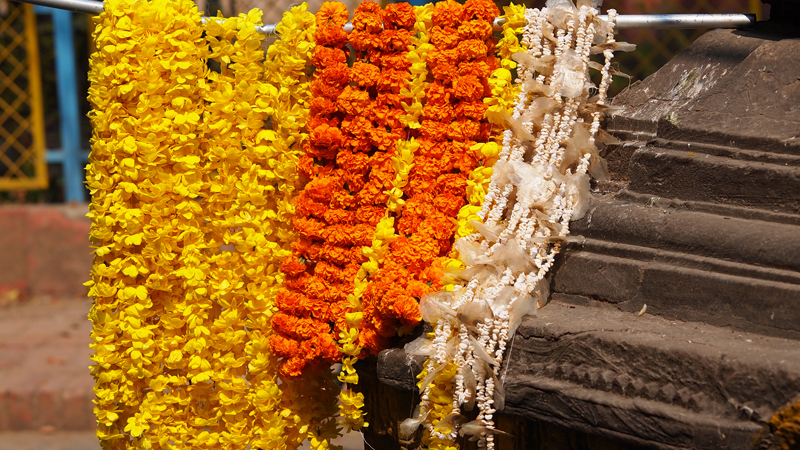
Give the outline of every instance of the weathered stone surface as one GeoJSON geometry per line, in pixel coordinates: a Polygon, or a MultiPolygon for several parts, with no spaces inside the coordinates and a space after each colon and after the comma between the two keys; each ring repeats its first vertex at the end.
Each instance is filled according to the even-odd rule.
{"type": "MultiPolygon", "coordinates": [[[[598,302],[580,306],[556,300],[523,322],[515,339],[505,380],[506,396],[505,414],[553,423],[592,434],[600,434],[625,443],[663,448],[715,448],[748,449],[770,431],[764,422],[800,395],[800,360],[796,341],[731,330],[698,322],[679,322],[648,314],[641,316],[610,308],[598,302]]],[[[382,354],[377,368],[381,381],[395,388],[412,389],[414,381],[404,351],[392,348],[382,354]]]]}
{"type": "Polygon", "coordinates": [[[553,291],[583,298],[607,301],[624,310],[638,311],[645,302],[652,312],[674,319],[697,321],[778,336],[800,338],[800,313],[797,308],[800,295],[800,225],[752,220],[691,210],[678,203],[653,202],[638,203],[644,199],[624,195],[597,201],[584,218],[572,225],[572,232],[587,237],[586,245],[569,247],[562,262],[553,273],[553,291]]]}
{"type": "Polygon", "coordinates": [[[800,151],[800,54],[800,39],[777,39],[737,30],[714,30],[705,34],[656,73],[615,98],[614,105],[626,108],[612,115],[609,125],[614,129],[655,134],[664,139],[729,146],[742,149],[799,155],[800,151]]]}

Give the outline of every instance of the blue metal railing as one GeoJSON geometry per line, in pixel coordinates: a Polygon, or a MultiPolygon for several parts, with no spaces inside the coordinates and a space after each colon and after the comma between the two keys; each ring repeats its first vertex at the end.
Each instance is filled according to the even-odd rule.
{"type": "Polygon", "coordinates": [[[64,184],[64,196],[65,202],[82,202],[86,200],[83,184],[84,179],[83,166],[86,162],[88,157],[88,151],[81,149],[80,118],[81,113],[79,106],[72,19],[73,12],[41,6],[35,6],[36,14],[51,15],[53,24],[56,82],[60,138],[60,148],[54,149],[47,149],[46,158],[48,164],[62,164],[64,184]]]}

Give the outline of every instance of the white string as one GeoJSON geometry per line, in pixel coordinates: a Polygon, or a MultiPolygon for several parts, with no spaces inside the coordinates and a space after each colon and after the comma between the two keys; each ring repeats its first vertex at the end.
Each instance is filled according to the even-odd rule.
{"type": "Polygon", "coordinates": [[[359,430],[360,435],[361,434],[363,442],[371,449],[373,450],[377,450],[373,447],[366,441],[363,431],[359,430]]]}

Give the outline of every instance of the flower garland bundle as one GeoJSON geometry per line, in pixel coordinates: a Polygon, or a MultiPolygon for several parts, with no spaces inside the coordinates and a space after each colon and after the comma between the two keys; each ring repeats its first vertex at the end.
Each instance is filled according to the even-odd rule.
{"type": "MultiPolygon", "coordinates": [[[[440,2],[434,5],[430,35],[433,46],[426,54],[426,64],[434,80],[426,88],[426,96],[421,117],[417,152],[414,156],[414,167],[406,190],[408,197],[398,224],[399,238],[392,244],[391,253],[376,278],[374,294],[385,299],[406,298],[414,301],[441,288],[440,271],[452,247],[452,239],[457,230],[456,219],[461,208],[467,204],[467,186],[470,174],[481,164],[472,147],[489,139],[491,124],[484,119],[486,107],[483,101],[492,92],[487,79],[498,63],[494,55],[496,41],[492,36],[492,23],[499,13],[493,2],[469,0],[463,5],[453,1],[440,2]]],[[[429,392],[422,396],[430,422],[436,424],[451,412],[452,401],[448,399],[433,405],[428,403],[431,397],[429,392]]],[[[451,437],[431,429],[424,442],[432,447],[447,447],[451,437]]]]}
{"type": "MultiPolygon", "coordinates": [[[[362,142],[365,132],[369,137],[369,168],[366,183],[357,196],[360,208],[379,208],[383,213],[376,225],[371,247],[362,249],[363,256],[367,257],[355,277],[353,293],[347,296],[352,310],[344,315],[350,328],[340,335],[340,345],[345,356],[339,380],[349,385],[340,395],[340,406],[343,422],[348,429],[359,429],[366,424],[363,419],[363,393],[353,393],[349,387],[359,381],[353,365],[364,350],[375,355],[386,346],[386,338],[395,334],[398,321],[407,322],[409,311],[395,308],[383,309],[380,304],[364,300],[363,294],[368,284],[367,278],[376,273],[388,251],[389,244],[394,238],[394,219],[387,212],[397,212],[402,204],[402,189],[407,179],[414,148],[401,138],[407,133],[400,92],[405,88],[409,80],[411,63],[408,58],[415,18],[414,9],[407,3],[389,4],[383,12],[375,2],[364,2],[356,9],[349,41],[357,52],[350,78],[358,89],[346,88],[337,101],[347,115],[342,121],[352,143],[362,142]],[[365,104],[362,111],[357,110],[362,100],[365,104]]],[[[337,155],[340,168],[354,175],[361,171],[362,150],[359,143],[337,155]]],[[[354,181],[347,180],[351,187],[354,181]]]]}
{"type": "Polygon", "coordinates": [[[192,376],[192,399],[196,405],[194,425],[198,443],[222,442],[233,447],[249,444],[252,425],[250,391],[247,381],[249,360],[254,357],[247,351],[264,327],[257,318],[265,313],[264,304],[255,298],[260,289],[269,293],[271,287],[267,271],[280,247],[274,241],[264,205],[270,198],[274,177],[264,173],[256,136],[264,124],[265,111],[257,107],[257,98],[262,87],[263,71],[261,46],[263,39],[253,28],[260,23],[261,12],[255,10],[231,19],[214,18],[206,25],[206,37],[209,43],[209,59],[219,62],[221,72],[210,72],[204,86],[207,105],[203,123],[206,135],[204,142],[206,187],[204,209],[208,281],[187,311],[192,320],[187,331],[190,337],[188,357],[208,361],[197,368],[190,366],[192,371],[202,371],[192,376]]]}
{"type": "MultiPolygon", "coordinates": [[[[332,316],[331,305],[340,311],[347,308],[339,305],[347,299],[342,287],[333,288],[327,280],[352,280],[361,261],[358,251],[324,242],[321,232],[325,229],[324,216],[328,209],[322,200],[330,200],[337,181],[332,175],[335,155],[342,144],[342,135],[339,129],[340,120],[337,116],[336,99],[350,80],[345,49],[347,35],[342,28],[348,17],[347,9],[341,3],[325,2],[316,15],[317,30],[315,34],[316,44],[312,61],[317,68],[316,78],[311,82],[312,102],[309,123],[310,137],[304,147],[305,153],[299,163],[299,170],[311,180],[295,200],[296,216],[293,221],[299,239],[293,245],[293,255],[284,260],[280,270],[285,276],[285,288],[280,290],[277,298],[279,311],[272,317],[272,325],[277,333],[269,338],[273,353],[282,358],[280,370],[285,377],[296,377],[302,374],[310,363],[317,370],[340,359],[341,354],[329,322],[332,316]],[[323,263],[311,268],[305,263],[324,259],[323,263]],[[325,165],[315,165],[315,160],[324,161],[325,165]]],[[[340,203],[348,199],[337,192],[340,203]]],[[[343,240],[349,238],[338,233],[343,240]]]]}
{"type": "Polygon", "coordinates": [[[98,49],[91,59],[90,117],[93,127],[92,148],[86,181],[92,195],[89,216],[92,220],[91,238],[97,247],[88,294],[95,299],[91,312],[96,402],[97,432],[103,447],[162,448],[196,439],[190,430],[196,415],[189,399],[190,378],[201,375],[213,355],[206,353],[199,359],[183,357],[188,340],[184,330],[195,318],[183,314],[202,294],[206,271],[203,257],[202,208],[196,200],[203,187],[198,128],[203,109],[200,84],[206,72],[200,14],[190,0],[113,0],[107,3],[93,35],[98,49]]]}
{"type": "MultiPolygon", "coordinates": [[[[613,47],[608,44],[609,36],[613,38],[613,11],[611,24],[600,20],[596,9],[587,5],[577,8],[569,1],[551,0],[545,10],[527,10],[523,44],[530,50],[514,54],[522,87],[512,115],[504,117],[511,130],[505,132],[502,151],[493,169],[492,180],[479,215],[485,223],[472,222],[478,232],[458,241],[456,247],[465,270],[455,275],[460,281],[452,292],[445,291],[424,298],[420,305],[424,319],[436,325],[433,342],[423,338],[407,347],[412,352],[432,355],[421,386],[425,388],[432,379],[439,389],[439,373],[450,372],[456,374],[442,381],[454,389],[453,413],[447,418],[453,429],[462,421],[457,408],[470,409],[476,402],[479,408],[478,419],[460,426],[460,434],[476,437],[480,448],[494,448],[494,412],[503,409],[504,395],[500,378],[500,366],[509,337],[515,333],[523,315],[533,312],[548,299],[548,286],[545,278],[562,243],[569,242],[569,221],[586,213],[590,175],[602,176],[604,167],[594,143],[595,106],[589,101],[588,58],[591,52],[613,47]]],[[[407,429],[426,419],[423,402],[419,415],[406,422],[407,429]]],[[[608,70],[603,70],[601,86],[608,84],[608,70]]],[[[597,105],[605,100],[604,93],[597,105]]]]}
{"type": "MultiPolygon", "coordinates": [[[[489,81],[493,95],[482,100],[487,106],[485,115],[496,131],[488,142],[474,144],[470,149],[476,153],[480,159],[480,165],[470,173],[467,188],[467,198],[469,203],[463,206],[458,214],[458,228],[455,238],[462,238],[474,233],[475,229],[471,222],[478,219],[478,213],[489,185],[493,166],[496,161],[502,142],[505,125],[503,116],[509,114],[519,90],[519,85],[513,84],[510,69],[516,68],[516,63],[511,59],[511,55],[522,49],[518,37],[523,29],[525,8],[521,5],[511,5],[505,8],[506,13],[503,17],[503,38],[498,42],[496,51],[502,58],[499,67],[493,71],[489,81]]],[[[464,365],[464,361],[457,361],[446,366],[431,380],[425,381],[429,369],[434,370],[435,362],[432,358],[426,362],[426,367],[420,375],[419,387],[425,398],[420,406],[420,412],[432,409],[431,419],[438,418],[438,422],[431,421],[432,429],[426,440],[430,448],[457,448],[455,442],[454,424],[449,420],[441,420],[459,413],[461,404],[454,396],[455,391],[463,388],[464,379],[456,373],[457,368],[464,365]]],[[[445,272],[450,273],[463,269],[465,265],[457,259],[449,258],[444,264],[445,272]]],[[[443,335],[452,336],[458,334],[461,330],[453,329],[447,334],[442,330],[438,330],[441,341],[443,335]]],[[[412,432],[414,427],[409,425],[417,422],[412,418],[404,429],[406,433],[412,432]]],[[[448,290],[453,289],[453,284],[448,284],[444,286],[448,290]]],[[[422,353],[428,355],[428,349],[422,353]]]]}
{"type": "Polygon", "coordinates": [[[294,237],[290,223],[292,197],[301,184],[295,166],[304,134],[301,129],[309,113],[302,100],[308,97],[307,81],[301,77],[310,58],[311,43],[307,28],[313,29],[313,17],[303,5],[288,12],[278,26],[285,34],[285,40],[271,47],[267,62],[263,64],[262,37],[254,31],[260,23],[260,13],[257,9],[233,19],[210,21],[206,29],[212,52],[210,56],[220,63],[220,73],[209,74],[206,115],[208,196],[206,201],[213,281],[210,296],[221,309],[210,336],[222,344],[220,363],[235,368],[239,377],[228,383],[225,376],[214,376],[223,420],[221,435],[224,441],[233,429],[245,434],[243,441],[253,447],[269,448],[294,447],[307,436],[298,432],[296,424],[308,420],[315,403],[297,399],[301,394],[289,384],[278,387],[276,358],[269,351],[269,338],[272,334],[269,319],[276,309],[274,298],[282,280],[278,271],[279,262],[290,253],[289,245],[294,237]],[[298,85],[296,98],[280,87],[298,85]],[[219,251],[222,245],[231,246],[237,251],[219,251]],[[249,387],[240,385],[244,370],[249,387]],[[264,130],[267,119],[272,125],[272,130],[264,130]],[[252,421],[241,420],[241,414],[252,421]],[[239,389],[226,389],[231,384],[239,389]],[[265,83],[265,68],[269,75],[265,83]]]}
{"type": "MultiPolygon", "coordinates": [[[[275,29],[282,37],[268,47],[265,65],[266,83],[262,84],[261,94],[268,112],[271,130],[260,130],[258,135],[266,146],[267,164],[276,177],[274,190],[267,214],[272,215],[272,234],[281,247],[274,255],[274,261],[279,261],[291,255],[291,244],[297,237],[291,223],[294,212],[294,200],[305,182],[297,169],[308,135],[306,125],[310,114],[309,105],[311,98],[310,66],[315,44],[313,38],[316,31],[316,20],[304,3],[287,11],[275,29]]],[[[301,377],[297,379],[278,378],[278,357],[271,352],[268,339],[274,334],[268,319],[277,311],[274,295],[283,282],[282,273],[273,266],[269,272],[269,278],[274,278],[274,287],[257,298],[257,303],[263,304],[264,312],[256,311],[249,319],[260,326],[254,328],[248,353],[254,357],[248,362],[249,380],[252,387],[250,397],[254,410],[260,412],[255,417],[253,434],[261,436],[261,442],[251,442],[251,448],[296,448],[308,437],[318,449],[320,434],[310,425],[321,422],[320,417],[329,417],[334,410],[324,395],[316,398],[317,394],[332,388],[326,381],[301,377]]]]}
{"type": "MultiPolygon", "coordinates": [[[[364,111],[373,118],[368,128],[372,149],[369,159],[369,180],[359,194],[361,203],[370,204],[383,210],[371,248],[364,252],[368,258],[357,275],[354,308],[362,311],[363,317],[359,329],[359,341],[367,351],[375,355],[387,346],[389,337],[394,336],[400,326],[413,326],[418,322],[415,304],[386,305],[386,299],[365,295],[369,289],[368,278],[372,279],[379,270],[389,252],[389,246],[396,237],[394,233],[395,218],[386,212],[398,213],[402,209],[403,191],[414,155],[414,144],[407,141],[408,130],[404,121],[405,111],[402,105],[402,91],[407,88],[411,78],[409,54],[413,30],[416,20],[413,7],[406,3],[389,4],[377,20],[378,6],[371,2],[364,2],[358,8],[353,20],[354,30],[350,37],[350,42],[361,57],[354,63],[352,79],[369,93],[370,107],[364,111]],[[368,82],[370,72],[380,75],[368,82]],[[370,24],[381,25],[373,31],[370,24]]],[[[356,168],[343,167],[348,171],[356,168]]],[[[352,151],[359,152],[355,146],[352,151]]],[[[340,100],[347,95],[343,93],[340,100]]]]}

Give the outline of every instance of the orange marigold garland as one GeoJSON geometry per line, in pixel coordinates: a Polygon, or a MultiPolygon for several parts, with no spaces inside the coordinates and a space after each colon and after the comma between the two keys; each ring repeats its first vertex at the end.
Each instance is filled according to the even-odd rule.
{"type": "Polygon", "coordinates": [[[310,82],[311,103],[307,127],[309,131],[308,139],[302,142],[303,154],[296,165],[300,175],[311,180],[293,200],[295,216],[292,221],[297,238],[291,245],[292,251],[279,267],[285,281],[276,298],[277,309],[271,319],[273,332],[268,341],[273,354],[280,358],[279,369],[287,396],[282,402],[287,412],[294,411],[296,421],[287,431],[287,444],[291,449],[307,438],[313,450],[329,448],[330,440],[339,435],[335,418],[337,387],[330,372],[324,367],[340,359],[341,355],[330,322],[334,305],[346,300],[339,288],[333,289],[329,281],[345,278],[329,261],[346,265],[354,254],[343,246],[323,245],[322,235],[327,233],[324,220],[327,204],[320,200],[330,197],[337,180],[329,176],[334,168],[331,160],[342,143],[336,99],[350,79],[345,50],[348,35],[342,30],[349,14],[343,4],[326,1],[315,16],[316,28],[314,35],[316,42],[311,61],[317,68],[316,78],[310,82]],[[309,263],[324,257],[325,262],[318,265],[320,278],[309,263]]]}
{"type": "MultiPolygon", "coordinates": [[[[493,95],[488,76],[500,65],[498,59],[494,56],[496,40],[492,35],[492,23],[499,14],[497,7],[490,0],[469,0],[462,5],[452,0],[435,3],[432,19],[431,41],[435,46],[427,55],[427,64],[435,80],[426,88],[426,98],[420,130],[420,148],[417,152],[408,190],[412,197],[407,202],[397,232],[407,235],[410,247],[398,253],[410,262],[426,257],[438,267],[448,267],[452,261],[449,257],[462,208],[475,200],[470,177],[476,169],[482,169],[484,156],[472,148],[489,140],[493,125],[484,117],[488,106],[483,101],[493,95]],[[427,255],[411,249],[424,248],[425,242],[431,249],[427,255]]],[[[430,448],[450,449],[454,446],[453,436],[441,420],[453,411],[453,399],[443,391],[436,395],[426,386],[419,386],[425,393],[422,405],[430,425],[423,438],[423,444],[430,448]]],[[[437,272],[424,294],[441,290],[441,272],[437,272]]],[[[431,358],[425,367],[431,372],[435,358],[431,358]]],[[[432,381],[443,387],[441,374],[432,381]]]]}
{"type": "Polygon", "coordinates": [[[417,302],[425,294],[438,291],[441,287],[441,265],[451,250],[458,212],[467,202],[467,177],[480,163],[471,149],[474,143],[487,141],[491,125],[483,119],[485,108],[482,99],[492,93],[486,79],[497,65],[492,35],[492,22],[497,15],[480,2],[470,1],[463,6],[454,0],[434,4],[430,37],[434,47],[426,52],[426,65],[434,80],[425,87],[425,102],[420,119],[414,164],[405,193],[407,198],[397,225],[398,238],[390,245],[390,253],[364,293],[365,304],[379,305],[381,313],[402,315],[401,324],[409,330],[420,321],[417,302]]]}
{"type": "Polygon", "coordinates": [[[278,312],[273,316],[272,324],[276,334],[269,339],[273,352],[282,358],[279,372],[288,377],[296,377],[305,372],[308,365],[317,371],[342,358],[330,322],[334,316],[332,310],[346,310],[347,282],[352,282],[361,261],[360,254],[344,244],[355,230],[353,213],[345,207],[354,202],[344,187],[344,182],[335,171],[335,157],[345,143],[340,128],[341,118],[336,101],[349,82],[350,75],[345,48],[347,36],[343,28],[348,16],[345,6],[336,2],[325,2],[316,15],[317,29],[315,36],[317,43],[312,60],[317,69],[316,77],[311,84],[312,102],[309,122],[310,138],[304,147],[305,155],[300,159],[299,170],[311,180],[295,200],[296,217],[293,222],[299,239],[293,244],[293,255],[284,261],[280,271],[285,275],[285,288],[279,291],[277,299],[278,312]],[[328,227],[326,217],[332,221],[338,219],[336,227],[328,227]]]}
{"type": "MultiPolygon", "coordinates": [[[[371,305],[362,303],[362,295],[370,277],[377,271],[388,251],[389,244],[396,236],[394,232],[394,219],[386,211],[396,211],[402,203],[402,192],[398,187],[404,184],[410,168],[404,165],[413,151],[402,138],[406,132],[401,92],[408,84],[410,63],[407,56],[411,45],[411,30],[415,23],[414,9],[406,3],[389,4],[383,12],[375,3],[367,2],[358,7],[353,21],[354,30],[350,37],[351,44],[358,52],[351,79],[370,99],[370,131],[371,149],[369,179],[363,192],[372,197],[374,206],[383,213],[374,231],[371,246],[362,248],[362,254],[368,258],[356,275],[353,293],[347,297],[352,311],[345,314],[349,329],[339,334],[342,351],[345,355],[339,380],[349,385],[340,395],[340,409],[344,424],[350,429],[359,429],[366,424],[363,419],[363,394],[354,392],[349,388],[359,381],[353,365],[364,349],[375,355],[386,345],[387,334],[394,335],[396,326],[387,327],[385,323],[393,324],[400,316],[386,317],[371,305]]],[[[361,204],[367,200],[364,195],[361,204]]]]}
{"type": "MultiPolygon", "coordinates": [[[[341,359],[341,351],[334,347],[335,341],[351,336],[346,312],[360,312],[362,306],[355,287],[362,264],[368,261],[361,248],[373,246],[377,226],[386,216],[386,207],[396,175],[393,158],[398,140],[406,137],[400,92],[408,83],[410,63],[406,57],[415,20],[412,8],[406,4],[390,5],[384,12],[375,2],[364,2],[358,7],[353,21],[354,29],[349,38],[342,28],[347,17],[339,4],[326,4],[317,15],[317,46],[314,57],[317,73],[312,85],[311,119],[308,124],[312,134],[299,168],[312,179],[296,200],[297,214],[294,223],[300,237],[294,246],[294,257],[284,263],[288,289],[278,296],[279,310],[272,322],[282,337],[272,339],[275,351],[283,351],[282,374],[289,376],[300,375],[309,364],[317,369],[341,359]],[[295,328],[301,324],[290,320],[289,316],[301,318],[321,332],[329,325],[330,331],[306,337],[295,328]],[[355,50],[355,61],[352,68],[347,65],[348,55],[344,47],[348,41],[355,50]]],[[[386,346],[388,337],[396,334],[396,314],[383,314],[374,307],[364,306],[363,315],[350,319],[361,322],[357,346],[374,354],[386,346]]],[[[353,356],[364,356],[360,350],[353,356]]]]}
{"type": "MultiPolygon", "coordinates": [[[[389,4],[376,21],[381,26],[371,39],[368,32],[376,24],[375,15],[380,12],[370,1],[357,8],[354,20],[354,31],[351,35],[351,43],[360,53],[363,59],[380,71],[372,94],[372,89],[368,89],[372,102],[372,121],[370,133],[374,152],[370,157],[369,179],[362,198],[372,197],[374,204],[382,209],[377,231],[374,235],[379,238],[367,254],[372,259],[357,282],[361,281],[359,306],[363,311],[363,321],[359,330],[359,344],[375,355],[388,344],[388,338],[395,335],[397,328],[416,315],[413,311],[383,309],[380,299],[368,298],[364,296],[367,277],[371,280],[387,253],[387,246],[394,238],[394,219],[385,213],[387,209],[396,211],[400,199],[396,190],[396,179],[403,176],[403,167],[397,161],[408,158],[409,150],[404,145],[409,132],[403,120],[406,112],[403,108],[401,91],[409,85],[411,63],[408,58],[415,19],[414,9],[406,3],[389,4]]],[[[368,66],[355,62],[354,69],[368,66]]]]}

